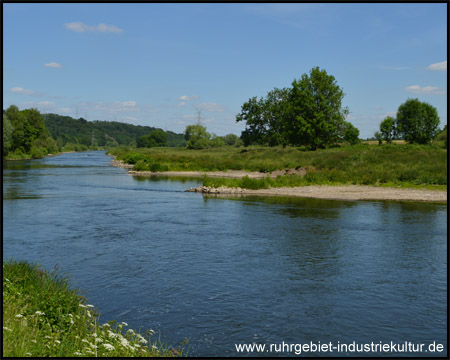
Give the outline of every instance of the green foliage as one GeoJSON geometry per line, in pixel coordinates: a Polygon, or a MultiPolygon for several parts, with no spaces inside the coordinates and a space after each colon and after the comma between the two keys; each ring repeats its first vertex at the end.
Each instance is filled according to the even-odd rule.
{"type": "Polygon", "coordinates": [[[396,130],[395,125],[395,120],[392,116],[388,116],[381,122],[380,127],[380,132],[382,139],[386,141],[388,144],[392,143],[393,138],[394,140],[396,130]]]}
{"type": "MultiPolygon", "coordinates": [[[[377,185],[390,184],[401,185],[408,183],[417,186],[441,186],[447,182],[447,151],[441,148],[427,145],[397,144],[388,144],[380,146],[372,146],[364,144],[349,146],[344,146],[315,151],[306,151],[297,147],[272,147],[250,146],[246,148],[225,147],[200,150],[165,148],[139,149],[132,152],[126,148],[118,148],[109,150],[120,160],[127,159],[132,154],[148,164],[158,163],[167,165],[171,171],[212,171],[243,170],[267,173],[278,170],[306,168],[307,177],[281,176],[275,183],[284,186],[292,186],[318,183],[323,184],[333,183],[338,184],[366,184],[377,185]]],[[[266,185],[275,186],[270,182],[275,179],[265,180],[266,185]]]]}
{"type": "Polygon", "coordinates": [[[433,142],[433,145],[436,146],[446,149],[447,149],[447,125],[445,125],[443,130],[437,135],[433,142]]]}
{"type": "Polygon", "coordinates": [[[227,134],[222,138],[225,144],[226,145],[233,146],[237,146],[242,145],[242,141],[237,135],[233,134],[227,134]]]}
{"type": "Polygon", "coordinates": [[[20,152],[26,158],[41,158],[49,153],[58,151],[56,143],[50,136],[46,130],[43,117],[37,109],[29,109],[20,111],[16,106],[12,105],[3,113],[3,125],[4,135],[3,156],[10,158],[12,152],[14,159],[20,152]]]}
{"type": "Polygon", "coordinates": [[[249,101],[243,104],[241,109],[241,113],[236,116],[236,121],[246,121],[246,128],[242,133],[242,139],[245,146],[256,144],[274,146],[282,144],[286,144],[287,128],[289,125],[289,119],[292,115],[290,111],[290,97],[291,89],[278,89],[276,88],[267,94],[267,98],[262,98],[258,100],[257,97],[250,98],[249,101]]]}
{"type": "Polygon", "coordinates": [[[245,146],[252,144],[257,144],[273,146],[289,144],[299,146],[305,146],[315,149],[331,146],[343,141],[355,144],[359,141],[359,131],[351,124],[344,120],[349,112],[347,108],[342,108],[342,100],[344,96],[342,89],[338,86],[334,77],[316,67],[311,70],[309,75],[304,73],[301,78],[293,81],[292,88],[276,89],[269,92],[266,97],[258,100],[255,96],[242,105],[241,112],[236,117],[237,122],[246,121],[246,128],[242,133],[241,137],[245,146]]]}
{"type": "Polygon", "coordinates": [[[199,124],[195,125],[190,125],[186,127],[185,132],[185,138],[187,142],[187,147],[190,149],[204,149],[209,147],[211,135],[207,132],[205,127],[199,124]]]}
{"type": "MultiPolygon", "coordinates": [[[[63,116],[56,114],[45,114],[45,124],[54,139],[59,139],[63,146],[69,143],[78,143],[91,147],[92,133],[94,134],[94,140],[100,147],[120,145],[128,145],[135,141],[140,137],[147,135],[155,130],[161,130],[153,127],[128,124],[119,122],[103,121],[87,121],[82,118],[77,119],[67,116],[63,116]]],[[[175,147],[186,143],[182,134],[177,134],[167,130],[167,145],[175,147]]]]}
{"type": "Polygon", "coordinates": [[[161,147],[168,146],[168,137],[166,132],[160,129],[156,129],[154,130],[148,134],[140,137],[136,140],[136,146],[139,147],[161,147]]]}
{"type": "Polygon", "coordinates": [[[359,135],[359,129],[358,129],[350,123],[345,121],[343,123],[343,140],[351,144],[352,145],[354,145],[360,142],[359,135]]]}
{"type": "Polygon", "coordinates": [[[3,157],[5,157],[13,146],[13,140],[12,136],[14,129],[11,123],[11,122],[6,115],[7,114],[3,114],[2,122],[3,134],[3,157]]]}
{"type": "Polygon", "coordinates": [[[425,144],[429,144],[437,134],[440,121],[436,108],[425,102],[421,102],[417,99],[409,99],[403,104],[399,106],[397,113],[396,126],[399,134],[405,140],[411,143],[425,144]]]}
{"type": "Polygon", "coordinates": [[[80,295],[78,290],[71,288],[67,278],[60,276],[57,269],[52,272],[41,271],[38,266],[23,262],[8,261],[3,262],[3,357],[120,357],[177,356],[182,355],[182,347],[170,350],[158,340],[151,340],[154,330],[148,330],[144,335],[131,329],[124,331],[125,323],[110,322],[100,325],[100,316],[97,310],[91,305],[87,304],[86,299],[80,295]]]}

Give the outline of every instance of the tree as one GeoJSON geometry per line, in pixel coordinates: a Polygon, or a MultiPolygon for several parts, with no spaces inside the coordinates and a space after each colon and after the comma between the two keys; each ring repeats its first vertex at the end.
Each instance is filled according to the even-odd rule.
{"type": "Polygon", "coordinates": [[[378,131],[376,132],[375,132],[374,136],[377,141],[378,139],[378,144],[381,145],[382,143],[382,138],[383,140],[382,134],[378,131]]]}
{"type": "Polygon", "coordinates": [[[411,143],[425,144],[429,144],[431,141],[437,134],[439,130],[438,128],[440,121],[436,108],[425,102],[421,102],[417,99],[408,99],[404,104],[400,105],[397,112],[396,125],[399,135],[403,137],[403,139],[411,143]]]}
{"type": "Polygon", "coordinates": [[[198,124],[196,125],[188,125],[185,130],[185,138],[187,142],[187,147],[190,149],[203,149],[209,147],[209,143],[211,136],[206,130],[205,126],[198,124]]]}
{"type": "Polygon", "coordinates": [[[245,146],[255,143],[263,145],[275,146],[280,144],[287,145],[286,130],[286,121],[289,117],[289,99],[290,89],[285,88],[281,89],[276,88],[267,94],[266,98],[261,97],[258,101],[257,97],[250,98],[248,102],[244,103],[241,109],[241,113],[237,115],[236,122],[245,121],[247,127],[243,132],[241,136],[245,146]]]}
{"type": "Polygon", "coordinates": [[[2,124],[3,132],[3,157],[7,155],[10,149],[12,148],[13,142],[12,136],[14,129],[10,121],[6,115],[7,114],[3,114],[2,124]]]}
{"type": "Polygon", "coordinates": [[[358,129],[349,122],[345,121],[344,121],[343,125],[343,129],[342,133],[343,133],[342,137],[344,141],[346,141],[352,145],[359,143],[359,129],[358,129]]]}
{"type": "Polygon", "coordinates": [[[310,75],[303,74],[300,80],[294,80],[292,84],[293,87],[291,92],[292,116],[288,132],[289,142],[293,144],[310,146],[315,149],[337,143],[341,134],[339,130],[342,126],[349,112],[347,108],[342,108],[342,100],[344,96],[343,92],[332,75],[328,75],[326,71],[315,67],[310,71],[310,75]]]}
{"type": "Polygon", "coordinates": [[[294,80],[291,88],[275,89],[268,93],[266,98],[258,99],[254,97],[242,105],[241,113],[236,116],[236,121],[246,121],[246,127],[241,136],[245,146],[254,143],[273,146],[278,145],[305,145],[315,149],[332,145],[344,140],[353,143],[358,142],[359,130],[344,120],[349,112],[347,108],[342,108],[343,91],[337,84],[334,77],[316,67],[311,70],[309,75],[304,73],[300,80],[294,80]]]}
{"type": "Polygon", "coordinates": [[[392,116],[388,116],[381,122],[380,127],[380,132],[382,139],[386,141],[388,143],[392,143],[392,141],[395,136],[396,129],[395,126],[395,120],[392,116]]]}
{"type": "Polygon", "coordinates": [[[232,146],[236,146],[239,145],[240,141],[239,137],[236,135],[231,133],[224,136],[223,139],[226,145],[232,146]]]}
{"type": "Polygon", "coordinates": [[[154,130],[148,134],[140,137],[136,140],[136,143],[137,147],[163,147],[168,146],[168,137],[166,132],[161,129],[156,129],[154,130]]]}

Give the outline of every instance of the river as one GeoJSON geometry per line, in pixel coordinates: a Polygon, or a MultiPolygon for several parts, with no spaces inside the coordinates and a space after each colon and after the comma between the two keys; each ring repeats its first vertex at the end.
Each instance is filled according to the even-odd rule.
{"type": "MultiPolygon", "coordinates": [[[[175,346],[188,337],[190,356],[259,356],[296,355],[289,352],[237,353],[236,344],[272,344],[329,343],[336,344],[405,343],[443,344],[444,352],[411,355],[447,355],[447,205],[406,202],[332,201],[333,200],[246,197],[238,198],[209,197],[184,191],[199,184],[199,179],[138,178],[128,175],[125,169],[110,166],[111,158],[101,151],[80,153],[70,153],[38,160],[3,162],[3,257],[42,264],[43,269],[52,270],[56,264],[99,310],[102,323],[110,320],[125,321],[131,328],[154,329],[163,341],[175,346]]],[[[368,353],[334,352],[303,353],[312,356],[363,355],[368,353]]]]}

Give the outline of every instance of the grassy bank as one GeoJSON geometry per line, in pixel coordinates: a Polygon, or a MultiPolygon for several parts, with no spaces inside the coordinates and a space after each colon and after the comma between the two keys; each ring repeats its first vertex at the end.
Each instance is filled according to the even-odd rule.
{"type": "Polygon", "coordinates": [[[280,176],[275,179],[229,179],[205,178],[204,186],[217,186],[221,185],[254,189],[272,187],[326,184],[350,184],[384,186],[421,187],[436,189],[446,189],[447,181],[447,150],[434,146],[401,144],[379,145],[360,144],[355,146],[347,146],[315,151],[307,151],[293,147],[250,147],[244,148],[226,147],[201,150],[178,149],[170,148],[133,149],[121,147],[109,150],[118,159],[134,165],[134,170],[143,171],[213,171],[236,170],[258,171],[265,173],[277,170],[296,168],[304,168],[308,171],[304,177],[294,175],[280,176]]]}
{"type": "Polygon", "coordinates": [[[143,334],[131,329],[126,330],[127,324],[111,322],[100,325],[100,315],[94,307],[86,303],[86,299],[76,291],[70,288],[67,278],[59,276],[57,271],[50,272],[42,271],[38,267],[25,262],[6,261],[3,265],[3,357],[75,357],[79,356],[96,357],[130,357],[175,356],[182,355],[182,349],[169,349],[161,344],[159,340],[152,340],[153,331],[149,330],[143,334]]]}

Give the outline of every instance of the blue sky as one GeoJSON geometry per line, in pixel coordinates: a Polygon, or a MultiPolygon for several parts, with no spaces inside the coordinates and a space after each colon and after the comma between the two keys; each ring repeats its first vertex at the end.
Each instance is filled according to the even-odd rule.
{"type": "Polygon", "coordinates": [[[293,80],[317,66],[334,76],[346,95],[342,103],[350,109],[348,120],[360,129],[360,138],[371,137],[386,116],[394,116],[399,106],[409,98],[417,98],[436,107],[443,127],[447,122],[447,5],[443,3],[375,4],[292,4],[158,4],[68,3],[58,4],[8,3],[3,5],[3,109],[15,103],[20,109],[35,107],[41,111],[96,120],[118,121],[161,128],[182,133],[187,125],[197,123],[197,110],[201,111],[203,123],[209,131],[221,136],[231,132],[239,135],[245,125],[234,121],[243,103],[253,96],[261,97],[274,88],[290,87],[293,80]]]}

